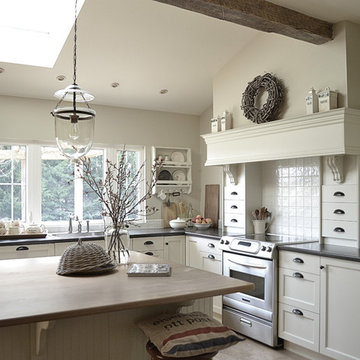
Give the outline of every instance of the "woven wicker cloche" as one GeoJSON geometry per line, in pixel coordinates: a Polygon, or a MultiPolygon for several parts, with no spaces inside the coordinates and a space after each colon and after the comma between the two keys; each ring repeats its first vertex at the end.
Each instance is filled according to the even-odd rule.
{"type": "Polygon", "coordinates": [[[56,273],[59,275],[86,274],[92,274],[94,275],[99,274],[113,270],[118,264],[110,258],[103,248],[96,244],[89,242],[84,243],[79,239],[78,243],[67,247],[61,257],[56,273]]]}

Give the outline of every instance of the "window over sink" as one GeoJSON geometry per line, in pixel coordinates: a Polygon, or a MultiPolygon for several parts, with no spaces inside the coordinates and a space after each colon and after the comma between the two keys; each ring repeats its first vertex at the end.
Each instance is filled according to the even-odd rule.
{"type": "MultiPolygon", "coordinates": [[[[76,164],[66,159],[61,155],[56,146],[49,145],[27,144],[16,145],[10,144],[0,144],[0,218],[6,221],[15,220],[41,222],[51,231],[63,231],[67,230],[69,214],[76,215],[82,220],[91,220],[102,225],[101,204],[96,196],[80,178],[76,177],[76,164]]],[[[104,176],[105,162],[107,158],[114,163],[118,162],[122,147],[117,148],[99,148],[93,147],[88,154],[92,159],[93,174],[99,179],[104,176]]],[[[126,146],[126,156],[133,171],[137,172],[144,160],[145,148],[140,146],[126,146]]],[[[140,197],[143,189],[139,189],[140,197]]]]}

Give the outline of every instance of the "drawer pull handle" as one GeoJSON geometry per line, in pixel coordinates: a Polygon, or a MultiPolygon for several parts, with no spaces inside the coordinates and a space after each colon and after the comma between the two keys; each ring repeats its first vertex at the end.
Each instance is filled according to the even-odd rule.
{"type": "Polygon", "coordinates": [[[292,313],[296,315],[303,316],[303,312],[301,310],[297,309],[293,309],[292,312],[292,313]]]}
{"type": "Polygon", "coordinates": [[[334,196],[339,197],[343,197],[346,195],[344,193],[340,191],[336,191],[333,195],[334,196]]]}
{"type": "Polygon", "coordinates": [[[215,248],[215,245],[212,243],[208,243],[208,247],[213,248],[215,248]]]}
{"type": "Polygon", "coordinates": [[[252,322],[249,320],[242,318],[240,318],[240,323],[242,323],[250,327],[252,327],[252,322]]]}
{"type": "Polygon", "coordinates": [[[153,256],[154,255],[153,252],[145,252],[146,256],[147,255],[153,256]]]}
{"type": "Polygon", "coordinates": [[[298,263],[299,263],[303,264],[304,263],[303,259],[299,258],[293,258],[293,262],[298,263]]]}
{"type": "Polygon", "coordinates": [[[235,191],[234,191],[230,193],[232,194],[230,195],[235,196],[239,194],[235,191]]]}
{"type": "Polygon", "coordinates": [[[209,259],[214,260],[215,258],[215,256],[211,254],[209,254],[208,257],[209,259]]]}
{"type": "Polygon", "coordinates": [[[341,209],[335,209],[333,213],[336,214],[345,214],[345,211],[341,209]]]}
{"type": "Polygon", "coordinates": [[[292,276],[295,278],[304,278],[303,274],[302,274],[298,272],[294,272],[292,276]]]}
{"type": "Polygon", "coordinates": [[[334,232],[343,233],[346,231],[344,229],[340,227],[336,227],[335,229],[334,227],[334,232]]]}
{"type": "Polygon", "coordinates": [[[231,222],[236,223],[239,221],[236,219],[231,219],[231,222]]]}
{"type": "Polygon", "coordinates": [[[145,240],[144,245],[153,245],[154,244],[153,241],[146,241],[145,240]]]}
{"type": "Polygon", "coordinates": [[[231,209],[237,209],[239,208],[235,205],[233,205],[232,204],[231,209]]]}
{"type": "Polygon", "coordinates": [[[30,249],[26,246],[20,246],[16,248],[16,251],[23,251],[28,250],[30,249]]]}

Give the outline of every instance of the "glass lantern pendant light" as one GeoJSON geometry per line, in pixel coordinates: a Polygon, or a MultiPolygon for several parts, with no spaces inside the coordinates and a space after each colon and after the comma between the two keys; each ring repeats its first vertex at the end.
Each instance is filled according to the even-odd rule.
{"type": "Polygon", "coordinates": [[[77,38],[77,0],[75,0],[74,44],[73,57],[74,70],[73,75],[73,84],[68,86],[64,89],[58,91],[53,95],[60,99],[54,110],[50,113],[55,117],[55,135],[58,148],[63,155],[72,160],[76,160],[88,153],[93,143],[94,127],[96,112],[89,106],[88,102],[94,99],[94,96],[86,92],[79,87],[76,82],[77,38]],[[71,106],[61,107],[62,103],[67,101],[71,102],[71,106]],[[85,103],[87,107],[78,107],[77,103],[85,103]]]}

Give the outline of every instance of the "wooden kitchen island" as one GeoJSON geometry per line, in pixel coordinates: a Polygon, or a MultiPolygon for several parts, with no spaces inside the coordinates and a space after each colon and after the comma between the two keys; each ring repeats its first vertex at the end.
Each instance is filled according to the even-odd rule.
{"type": "MultiPolygon", "coordinates": [[[[253,284],[172,263],[172,272],[170,277],[128,277],[126,273],[128,266],[119,266],[116,271],[98,276],[76,276],[68,277],[55,275],[60,257],[38,258],[0,261],[0,360],[33,360],[37,359],[56,360],[143,360],[148,358],[145,352],[146,338],[136,326],[136,321],[152,314],[180,309],[187,312],[197,310],[212,314],[212,296],[251,289],[253,284]]],[[[131,252],[131,261],[136,263],[161,262],[161,260],[138,253],[131,252]]]]}

